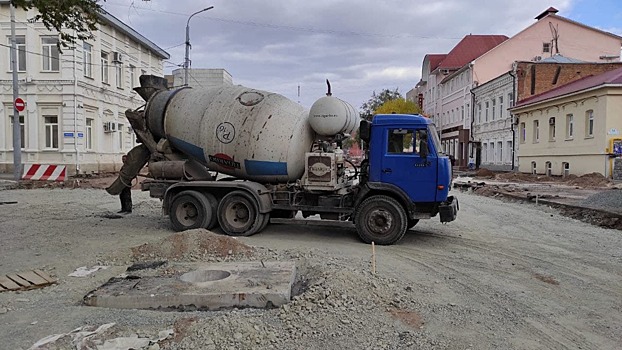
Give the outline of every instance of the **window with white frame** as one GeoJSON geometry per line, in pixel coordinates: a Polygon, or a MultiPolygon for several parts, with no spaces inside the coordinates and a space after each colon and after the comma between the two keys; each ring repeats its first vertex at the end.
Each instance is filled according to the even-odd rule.
{"type": "Polygon", "coordinates": [[[551,142],[555,141],[556,133],[556,118],[554,117],[550,117],[549,120],[549,141],[551,142]]]}
{"type": "Polygon", "coordinates": [[[123,88],[122,75],[122,73],[123,67],[121,63],[117,63],[115,66],[116,74],[116,84],[118,88],[123,88]]]}
{"type": "Polygon", "coordinates": [[[513,93],[508,93],[508,103],[510,108],[514,106],[514,102],[513,93]]]}
{"type": "Polygon", "coordinates": [[[90,78],[92,78],[92,45],[89,44],[85,42],[83,44],[83,62],[84,76],[90,78]]]}
{"type": "Polygon", "coordinates": [[[593,137],[594,135],[594,115],[593,110],[589,110],[587,111],[586,112],[586,137],[593,137]]]}
{"type": "Polygon", "coordinates": [[[42,70],[48,72],[55,72],[59,71],[60,63],[59,51],[58,46],[58,37],[41,37],[42,45],[42,57],[43,65],[42,70]]]}
{"type": "Polygon", "coordinates": [[[109,84],[109,54],[106,52],[102,51],[101,54],[101,73],[102,83],[107,84],[109,84]]]}
{"type": "Polygon", "coordinates": [[[495,163],[497,156],[496,158],[495,142],[491,142],[490,145],[490,153],[491,153],[489,158],[491,163],[495,163]]]}
{"type": "Polygon", "coordinates": [[[85,129],[85,146],[86,150],[92,150],[93,148],[93,131],[94,119],[90,118],[86,118],[85,129]]]}
{"type": "Polygon", "coordinates": [[[501,141],[499,141],[497,146],[498,162],[502,163],[503,161],[503,142],[501,141]]]}
{"type": "Polygon", "coordinates": [[[136,67],[132,65],[129,66],[130,82],[130,89],[133,89],[136,85],[135,86],[136,82],[135,73],[136,67]]]}
{"type": "Polygon", "coordinates": [[[542,45],[542,52],[545,53],[550,53],[551,51],[551,43],[549,42],[544,42],[542,45]]]}
{"type": "Polygon", "coordinates": [[[511,162],[512,158],[512,149],[513,149],[512,145],[512,141],[507,141],[506,144],[506,154],[505,159],[509,162],[511,162]]]}
{"type": "Polygon", "coordinates": [[[504,101],[503,96],[501,96],[497,99],[499,99],[499,111],[500,119],[502,119],[505,115],[505,111],[503,107],[503,103],[504,101]]]}
{"type": "Polygon", "coordinates": [[[493,121],[495,120],[496,108],[496,99],[493,98],[492,101],[492,117],[491,117],[493,121]]]}
{"type": "Polygon", "coordinates": [[[488,150],[487,143],[484,143],[483,146],[482,154],[483,156],[483,160],[484,162],[488,162],[488,150]]]}
{"type": "Polygon", "coordinates": [[[465,117],[465,110],[464,106],[461,106],[461,120],[463,121],[465,117]]]}
{"type": "Polygon", "coordinates": [[[45,140],[45,149],[58,149],[59,145],[59,137],[58,133],[59,131],[58,116],[48,115],[44,115],[43,118],[44,118],[45,140]]]}
{"type": "MultiPolygon", "coordinates": [[[[25,149],[26,147],[26,140],[25,125],[25,121],[24,116],[19,115],[20,131],[20,137],[21,149],[25,149]]],[[[7,140],[10,140],[11,144],[11,150],[13,147],[13,124],[14,118],[12,115],[10,118],[11,123],[10,124],[10,129],[8,130],[7,131],[10,136],[11,137],[7,137],[7,140]]]]}
{"type": "MultiPolygon", "coordinates": [[[[18,66],[18,72],[26,72],[26,41],[25,36],[21,35],[15,37],[16,41],[16,47],[17,49],[16,54],[16,58],[18,66]]],[[[11,62],[9,67],[11,72],[13,71],[13,63],[11,59],[11,50],[12,44],[10,36],[8,39],[8,62],[11,62]]]]}
{"type": "Polygon", "coordinates": [[[118,140],[119,144],[118,144],[120,152],[124,150],[124,125],[120,123],[118,125],[117,131],[118,129],[118,135],[119,139],[118,140]]]}
{"type": "Polygon", "coordinates": [[[526,141],[526,127],[525,122],[522,122],[521,121],[519,130],[520,134],[520,142],[523,143],[526,141]]]}
{"type": "Polygon", "coordinates": [[[539,141],[539,120],[534,120],[533,125],[533,143],[538,143],[539,141]]]}
{"type": "Polygon", "coordinates": [[[481,103],[478,103],[477,107],[478,109],[478,123],[481,123],[482,119],[482,107],[481,103]]]}
{"type": "Polygon", "coordinates": [[[489,112],[489,102],[487,102],[489,101],[485,102],[485,122],[488,122],[489,112]]]}
{"type": "Polygon", "coordinates": [[[574,123],[573,114],[568,114],[566,117],[566,138],[568,139],[572,139],[574,135],[574,123]]]}

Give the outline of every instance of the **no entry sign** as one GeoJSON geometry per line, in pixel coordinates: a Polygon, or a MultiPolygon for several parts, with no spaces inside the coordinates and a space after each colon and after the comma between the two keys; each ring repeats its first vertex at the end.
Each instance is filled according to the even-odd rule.
{"type": "Polygon", "coordinates": [[[22,112],[25,108],[25,104],[24,100],[20,98],[16,98],[14,102],[14,106],[17,111],[22,112]]]}

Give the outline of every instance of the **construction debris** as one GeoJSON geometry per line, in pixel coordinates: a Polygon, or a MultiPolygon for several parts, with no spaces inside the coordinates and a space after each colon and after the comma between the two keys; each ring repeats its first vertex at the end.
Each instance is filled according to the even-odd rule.
{"type": "Polygon", "coordinates": [[[0,275],[0,292],[10,291],[25,290],[40,288],[50,285],[58,281],[47,274],[39,270],[32,270],[14,274],[0,275]]]}

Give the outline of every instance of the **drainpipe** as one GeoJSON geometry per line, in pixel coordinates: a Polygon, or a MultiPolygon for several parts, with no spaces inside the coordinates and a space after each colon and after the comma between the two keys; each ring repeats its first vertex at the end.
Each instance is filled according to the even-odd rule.
{"type": "MultiPolygon", "coordinates": [[[[74,149],[76,157],[75,161],[76,175],[78,175],[80,170],[79,155],[78,142],[77,119],[77,77],[76,58],[76,54],[77,44],[74,44],[73,53],[73,76],[74,90],[73,97],[74,101],[73,105],[74,125],[74,149]]],[[[76,36],[76,32],[74,29],[74,36],[76,36]]]]}
{"type": "MultiPolygon", "coordinates": [[[[511,169],[515,171],[515,134],[514,123],[512,119],[512,113],[511,116],[511,122],[512,144],[512,164],[511,169]]],[[[510,71],[509,73],[512,78],[512,90],[513,92],[512,97],[515,101],[516,99],[516,76],[514,72],[515,71],[510,71]]]]}

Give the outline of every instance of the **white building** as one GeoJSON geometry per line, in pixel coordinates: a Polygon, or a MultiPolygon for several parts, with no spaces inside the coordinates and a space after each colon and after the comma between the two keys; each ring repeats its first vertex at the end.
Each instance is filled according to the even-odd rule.
{"type": "MultiPolygon", "coordinates": [[[[233,83],[232,77],[230,73],[224,69],[219,68],[217,69],[197,69],[193,68],[188,70],[188,82],[187,86],[198,88],[204,88],[219,87],[223,85],[232,85],[233,83]]],[[[172,71],[172,75],[166,77],[169,81],[169,87],[179,87],[184,85],[184,69],[179,68],[172,71]]]]}
{"type": "MultiPolygon", "coordinates": [[[[114,171],[120,167],[121,155],[128,152],[136,143],[124,113],[128,109],[137,108],[145,102],[131,89],[139,84],[139,76],[143,74],[163,75],[163,60],[170,58],[168,53],[119,20],[106,12],[101,15],[102,23],[90,41],[78,41],[74,48],[64,48],[60,54],[57,47],[58,37],[56,33],[48,31],[41,23],[29,23],[27,19],[35,16],[35,9],[28,12],[16,10],[17,65],[19,76],[19,96],[26,101],[26,109],[20,114],[23,164],[47,164],[66,165],[68,174],[114,171]]],[[[10,15],[8,1],[0,1],[0,36],[5,44],[1,46],[7,59],[0,59],[0,172],[13,172],[13,146],[12,123],[13,116],[12,71],[10,60],[10,15]]]]}

